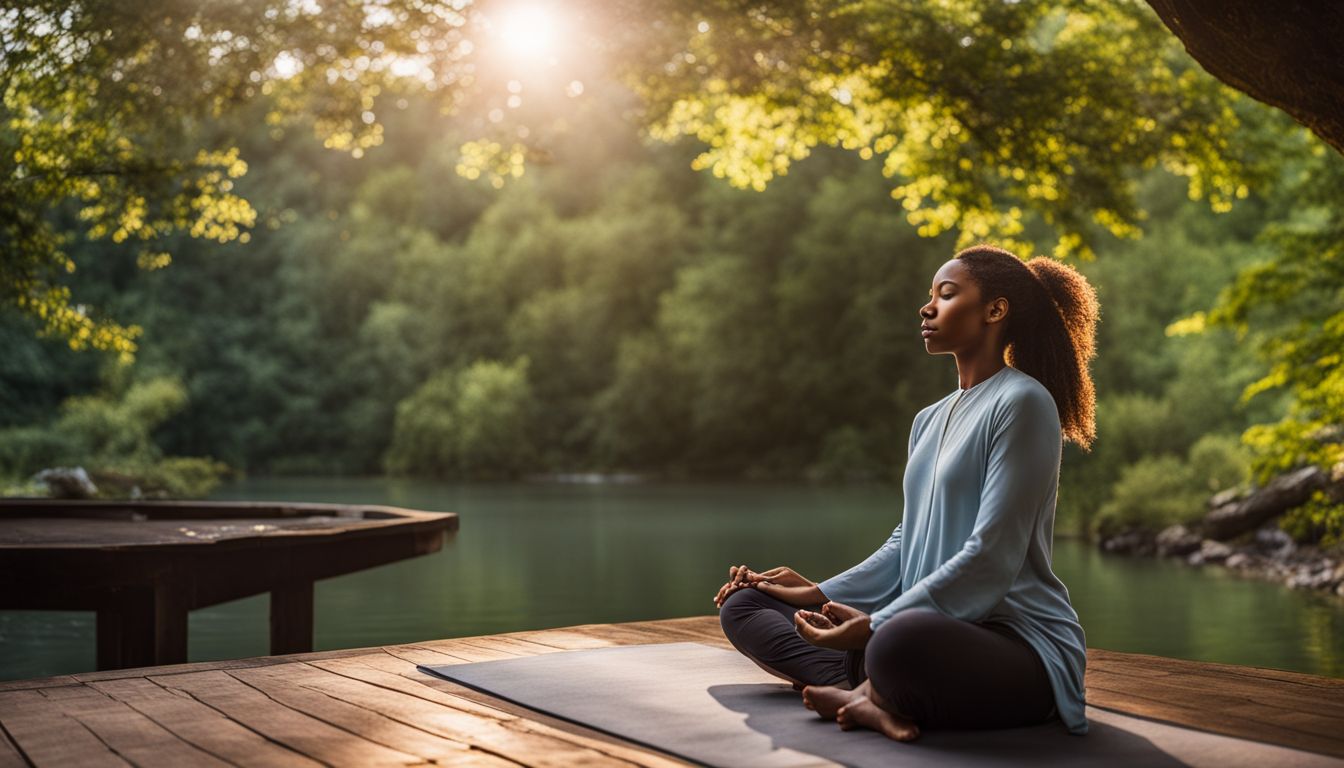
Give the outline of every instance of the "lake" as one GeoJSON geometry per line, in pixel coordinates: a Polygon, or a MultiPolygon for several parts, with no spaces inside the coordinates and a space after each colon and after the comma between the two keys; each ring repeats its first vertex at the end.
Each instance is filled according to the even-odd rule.
{"type": "MultiPolygon", "coordinates": [[[[722,484],[567,485],[561,484],[449,484],[387,479],[253,479],[220,488],[213,499],[381,504],[460,514],[461,530],[439,553],[316,583],[315,649],[323,650],[571,625],[711,614],[712,598],[733,563],[760,569],[785,564],[818,581],[871,554],[900,519],[899,488],[722,484]]],[[[1238,577],[1220,569],[1200,570],[1172,562],[1103,555],[1082,541],[1058,540],[1054,567],[1069,589],[1091,647],[1344,677],[1344,600],[1238,577]]],[[[0,611],[0,680],[93,670],[95,621],[91,612],[0,611]]],[[[190,618],[190,660],[199,661],[266,655],[268,598],[264,595],[193,612],[190,618]]]]}

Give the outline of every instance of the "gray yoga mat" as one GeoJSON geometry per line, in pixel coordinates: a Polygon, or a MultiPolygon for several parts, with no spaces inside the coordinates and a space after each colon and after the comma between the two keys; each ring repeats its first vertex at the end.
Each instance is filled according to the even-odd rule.
{"type": "Polygon", "coordinates": [[[1020,765],[1159,766],[1340,766],[1342,761],[1301,751],[1201,732],[1088,707],[1090,733],[1081,737],[1069,735],[1059,723],[1012,730],[926,732],[913,742],[899,744],[871,731],[844,732],[804,708],[798,694],[736,652],[694,643],[676,643],[562,652],[499,661],[419,667],[423,671],[540,712],[648,746],[687,760],[710,766],[780,768],[804,766],[1016,766],[1020,765]]]}

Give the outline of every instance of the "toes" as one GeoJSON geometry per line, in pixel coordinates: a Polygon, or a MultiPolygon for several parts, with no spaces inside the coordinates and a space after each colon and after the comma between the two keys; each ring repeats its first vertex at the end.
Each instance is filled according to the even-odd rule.
{"type": "Polygon", "coordinates": [[[917,726],[912,725],[907,727],[901,727],[899,726],[894,729],[895,733],[891,734],[891,737],[896,740],[905,742],[914,740],[921,734],[917,726]]]}

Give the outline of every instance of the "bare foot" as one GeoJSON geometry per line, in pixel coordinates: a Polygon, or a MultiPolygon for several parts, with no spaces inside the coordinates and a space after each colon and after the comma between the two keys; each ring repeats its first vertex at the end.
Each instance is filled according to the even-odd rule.
{"type": "Polygon", "coordinates": [[[837,722],[842,730],[850,730],[861,727],[877,731],[894,740],[901,741],[913,741],[920,733],[918,726],[912,721],[895,715],[883,709],[866,697],[861,697],[840,707],[836,716],[837,722]]]}
{"type": "Polygon", "coordinates": [[[823,719],[832,720],[836,719],[837,713],[843,706],[861,698],[867,700],[864,695],[855,691],[832,686],[808,686],[803,689],[802,694],[804,705],[809,709],[817,712],[823,719]]]}

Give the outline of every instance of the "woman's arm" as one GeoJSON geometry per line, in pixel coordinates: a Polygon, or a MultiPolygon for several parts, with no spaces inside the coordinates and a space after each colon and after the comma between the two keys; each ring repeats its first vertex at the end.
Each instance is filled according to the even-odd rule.
{"type": "Polygon", "coordinates": [[[900,594],[902,525],[898,524],[889,537],[876,551],[863,561],[840,574],[825,580],[818,585],[826,600],[852,605],[868,611],[891,602],[900,594]]]}
{"type": "Polygon", "coordinates": [[[1004,409],[999,426],[994,431],[988,451],[986,473],[974,530],[960,551],[932,573],[872,614],[873,628],[900,611],[917,607],[932,608],[952,617],[972,621],[981,619],[1006,596],[1023,564],[1038,515],[1056,489],[1062,447],[1057,408],[1046,390],[1030,389],[1004,409]]]}

